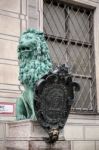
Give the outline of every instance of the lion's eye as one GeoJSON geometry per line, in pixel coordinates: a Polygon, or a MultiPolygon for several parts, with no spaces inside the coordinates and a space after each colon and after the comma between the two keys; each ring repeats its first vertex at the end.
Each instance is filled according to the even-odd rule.
{"type": "Polygon", "coordinates": [[[30,48],[28,47],[25,48],[28,50],[30,50],[30,48]]]}
{"type": "Polygon", "coordinates": [[[25,47],[22,47],[22,50],[25,50],[25,47]]]}

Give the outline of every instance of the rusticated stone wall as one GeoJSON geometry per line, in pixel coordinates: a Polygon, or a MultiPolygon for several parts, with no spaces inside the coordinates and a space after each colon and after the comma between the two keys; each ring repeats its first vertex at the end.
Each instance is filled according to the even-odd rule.
{"type": "MultiPolygon", "coordinates": [[[[9,103],[9,102],[14,103],[16,102],[16,98],[18,97],[20,93],[18,85],[20,84],[18,80],[18,64],[17,55],[17,51],[16,51],[19,38],[20,35],[22,31],[26,30],[27,26],[27,0],[0,0],[0,102],[4,102],[9,103]]],[[[11,114],[0,114],[0,120],[3,119],[7,120],[11,119],[15,119],[13,117],[15,116],[15,112],[11,114]]]]}
{"type": "MultiPolygon", "coordinates": [[[[21,92],[20,91],[19,87],[20,83],[18,80],[18,72],[19,66],[18,68],[17,49],[18,41],[21,33],[27,29],[28,28],[36,28],[41,30],[43,29],[42,22],[43,21],[42,19],[43,13],[40,12],[43,11],[42,4],[42,0],[0,0],[0,103],[4,102],[5,103],[16,103],[16,99],[18,98],[21,92]]],[[[0,114],[0,120],[11,120],[15,119],[15,110],[14,113],[10,114],[0,114]]]]}

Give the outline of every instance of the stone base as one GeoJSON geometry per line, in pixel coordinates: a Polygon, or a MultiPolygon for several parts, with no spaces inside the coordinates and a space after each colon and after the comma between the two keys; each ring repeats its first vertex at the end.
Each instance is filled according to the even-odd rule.
{"type": "Polygon", "coordinates": [[[57,141],[56,144],[52,145],[49,145],[44,142],[46,141],[30,141],[30,149],[28,150],[70,150],[70,143],[65,141],[57,141]]]}
{"type": "Polygon", "coordinates": [[[43,138],[46,137],[48,137],[47,133],[44,130],[37,122],[34,122],[30,120],[26,120],[24,121],[19,121],[11,122],[7,124],[6,147],[7,150],[52,150],[50,149],[55,150],[68,150],[72,149],[70,147],[70,142],[64,140],[63,135],[61,132],[59,139],[54,145],[50,145],[46,143],[45,142],[43,138]]]}

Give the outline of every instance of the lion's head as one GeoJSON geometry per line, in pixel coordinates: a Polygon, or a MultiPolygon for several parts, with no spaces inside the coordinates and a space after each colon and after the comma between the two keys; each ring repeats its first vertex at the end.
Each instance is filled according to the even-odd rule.
{"type": "Polygon", "coordinates": [[[51,70],[52,70],[52,65],[49,53],[48,47],[44,38],[44,36],[43,32],[38,31],[33,29],[30,29],[28,30],[22,34],[19,41],[18,52],[19,65],[20,69],[19,74],[19,79],[23,85],[26,85],[32,88],[33,88],[36,81],[40,79],[40,78],[46,74],[51,70]]]}

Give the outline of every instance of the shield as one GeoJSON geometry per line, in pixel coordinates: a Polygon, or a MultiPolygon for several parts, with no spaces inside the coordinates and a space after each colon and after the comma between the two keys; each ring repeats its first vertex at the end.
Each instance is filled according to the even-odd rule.
{"type": "Polygon", "coordinates": [[[78,83],[72,82],[72,78],[71,74],[68,73],[68,68],[63,65],[59,67],[52,72],[49,73],[43,77],[42,78],[42,79],[37,82],[36,86],[34,103],[34,107],[36,116],[38,121],[44,129],[48,132],[49,136],[49,139],[46,140],[50,143],[52,143],[59,139],[58,138],[59,132],[64,126],[69,114],[71,106],[73,102],[74,96],[74,91],[73,93],[74,87],[73,89],[74,85],[78,91],[80,87],[79,87],[78,83]]]}

